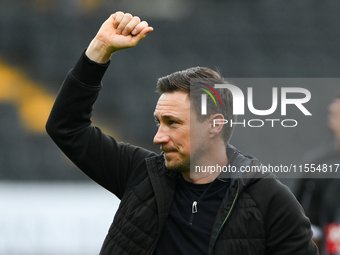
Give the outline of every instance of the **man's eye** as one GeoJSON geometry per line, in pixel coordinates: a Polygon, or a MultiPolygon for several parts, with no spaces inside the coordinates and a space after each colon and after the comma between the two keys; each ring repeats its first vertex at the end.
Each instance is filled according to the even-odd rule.
{"type": "Polygon", "coordinates": [[[172,125],[177,123],[177,122],[170,120],[169,123],[169,125],[172,125]]]}

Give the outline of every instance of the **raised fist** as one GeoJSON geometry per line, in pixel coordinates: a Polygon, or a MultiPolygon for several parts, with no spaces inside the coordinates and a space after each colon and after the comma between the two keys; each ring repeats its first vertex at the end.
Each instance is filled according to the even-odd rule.
{"type": "Polygon", "coordinates": [[[107,62],[112,54],[116,51],[136,46],[141,40],[145,38],[147,34],[154,30],[153,28],[148,26],[148,23],[145,21],[141,21],[139,17],[126,13],[120,12],[116,12],[109,17],[102,25],[97,34],[90,44],[85,54],[92,60],[99,63],[103,63],[107,62]]]}

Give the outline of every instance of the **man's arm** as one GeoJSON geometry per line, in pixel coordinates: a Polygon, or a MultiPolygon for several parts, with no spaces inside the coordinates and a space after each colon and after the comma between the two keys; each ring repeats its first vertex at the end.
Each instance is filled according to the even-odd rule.
{"type": "Polygon", "coordinates": [[[57,97],[46,126],[47,132],[64,153],[82,170],[95,181],[101,185],[114,193],[120,198],[123,194],[126,187],[129,175],[133,169],[139,168],[143,168],[144,158],[151,155],[149,151],[136,147],[121,143],[117,143],[113,138],[102,133],[99,128],[91,126],[92,109],[101,88],[101,80],[109,64],[109,60],[112,54],[116,51],[137,45],[152,29],[146,22],[140,22],[139,18],[119,12],[112,15],[104,22],[96,36],[92,41],[86,51],[86,55],[83,54],[74,68],[68,74],[57,97]]]}

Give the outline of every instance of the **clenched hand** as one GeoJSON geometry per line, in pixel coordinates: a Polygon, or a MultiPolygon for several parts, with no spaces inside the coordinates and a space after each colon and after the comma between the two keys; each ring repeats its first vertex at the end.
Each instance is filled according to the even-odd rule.
{"type": "Polygon", "coordinates": [[[117,12],[113,14],[103,23],[94,39],[91,42],[89,46],[86,51],[86,55],[92,60],[99,63],[106,63],[110,58],[113,53],[120,50],[133,47],[137,45],[141,40],[145,38],[147,34],[153,31],[153,28],[149,26],[146,21],[141,21],[139,17],[126,13],[121,12],[117,12]]]}

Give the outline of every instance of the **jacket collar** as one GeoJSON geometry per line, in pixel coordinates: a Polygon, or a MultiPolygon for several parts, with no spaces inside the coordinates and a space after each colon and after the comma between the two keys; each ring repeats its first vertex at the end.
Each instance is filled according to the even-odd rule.
{"type": "Polygon", "coordinates": [[[218,179],[230,179],[231,186],[235,186],[239,183],[241,190],[252,183],[261,178],[264,178],[270,176],[275,178],[275,175],[268,173],[262,173],[261,171],[257,172],[247,172],[241,171],[241,167],[248,166],[258,167],[260,171],[262,163],[254,157],[249,155],[245,155],[232,145],[228,144],[226,148],[226,152],[228,157],[228,166],[233,167],[237,169],[237,171],[229,173],[221,173],[218,179]]]}

